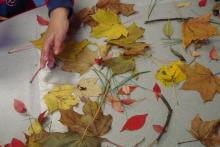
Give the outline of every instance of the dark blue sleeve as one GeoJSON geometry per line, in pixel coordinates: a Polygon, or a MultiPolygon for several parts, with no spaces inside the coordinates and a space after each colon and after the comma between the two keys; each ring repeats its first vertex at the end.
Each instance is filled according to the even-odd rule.
{"type": "Polygon", "coordinates": [[[69,11],[69,17],[72,16],[73,12],[73,4],[72,0],[49,0],[48,3],[49,15],[50,13],[50,12],[56,8],[61,7],[67,8],[69,11]]]}

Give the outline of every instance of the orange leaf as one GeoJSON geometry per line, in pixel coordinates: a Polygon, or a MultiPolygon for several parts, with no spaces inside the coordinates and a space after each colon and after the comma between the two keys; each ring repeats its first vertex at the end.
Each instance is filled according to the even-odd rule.
{"type": "Polygon", "coordinates": [[[218,53],[215,47],[213,47],[209,53],[209,56],[211,60],[215,60],[218,61],[219,59],[218,53]]]}
{"type": "Polygon", "coordinates": [[[123,95],[130,95],[137,87],[138,86],[128,85],[124,85],[118,90],[118,94],[123,95]]]}
{"type": "Polygon", "coordinates": [[[208,14],[198,17],[187,20],[182,24],[182,33],[183,47],[186,48],[194,41],[201,41],[206,40],[211,37],[218,35],[217,27],[214,25],[209,23],[209,22],[211,15],[212,14],[208,14]]]}
{"type": "Polygon", "coordinates": [[[159,134],[163,132],[164,127],[163,127],[160,125],[154,125],[152,126],[155,132],[159,134]]]}
{"type": "Polygon", "coordinates": [[[25,113],[27,111],[26,108],[25,104],[21,101],[16,99],[14,99],[14,108],[17,112],[21,113],[25,113]]]}

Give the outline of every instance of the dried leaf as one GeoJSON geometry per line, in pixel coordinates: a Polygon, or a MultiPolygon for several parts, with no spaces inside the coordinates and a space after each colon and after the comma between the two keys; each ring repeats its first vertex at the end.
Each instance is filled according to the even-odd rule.
{"type": "Polygon", "coordinates": [[[119,88],[118,93],[118,94],[123,95],[130,95],[137,87],[138,86],[130,85],[123,85],[123,86],[119,88]]]}
{"type": "Polygon", "coordinates": [[[14,109],[19,113],[26,113],[27,111],[25,104],[21,101],[16,99],[14,99],[14,109]]]}
{"type": "Polygon", "coordinates": [[[211,60],[215,60],[218,61],[219,59],[218,53],[216,48],[214,46],[209,53],[209,56],[211,60]]]}
{"type": "Polygon", "coordinates": [[[79,103],[79,100],[75,98],[72,94],[74,90],[74,87],[71,85],[56,85],[43,97],[44,101],[47,106],[50,113],[51,113],[57,110],[64,110],[71,109],[71,108],[79,103]]]}
{"type": "Polygon", "coordinates": [[[46,26],[49,25],[49,21],[44,18],[41,16],[37,15],[37,21],[39,25],[45,26],[46,24],[46,26]]]}
{"type": "Polygon", "coordinates": [[[92,27],[94,27],[98,25],[98,23],[90,16],[93,15],[95,13],[95,9],[91,8],[92,9],[88,8],[85,8],[81,10],[80,11],[75,13],[75,15],[78,21],[83,22],[81,23],[87,24],[92,27]]]}
{"type": "Polygon", "coordinates": [[[147,117],[148,115],[149,114],[145,114],[141,115],[137,115],[133,116],[127,120],[123,127],[122,126],[121,132],[125,130],[133,131],[141,129],[144,125],[147,117]]]}
{"type": "Polygon", "coordinates": [[[93,37],[99,38],[103,37],[107,37],[108,40],[111,40],[121,38],[119,37],[123,36],[127,37],[128,33],[127,29],[122,25],[119,19],[119,18],[113,11],[109,10],[101,10],[101,9],[97,11],[96,14],[92,15],[92,17],[95,21],[99,23],[99,25],[93,28],[91,33],[93,37]]]}
{"type": "Polygon", "coordinates": [[[135,67],[135,63],[133,58],[117,57],[115,57],[110,59],[104,60],[104,61],[103,65],[108,67],[112,69],[113,74],[118,75],[116,74],[121,74],[131,71],[133,71],[135,67]]]}
{"type": "Polygon", "coordinates": [[[107,45],[96,44],[96,46],[97,46],[100,57],[102,57],[102,58],[107,56],[108,53],[111,48],[111,45],[107,44],[107,45]]]}
{"type": "Polygon", "coordinates": [[[200,117],[198,113],[195,118],[192,120],[191,131],[190,131],[193,137],[197,139],[203,144],[206,146],[216,146],[220,145],[220,135],[218,134],[220,126],[220,120],[203,121],[200,117]]]}
{"type": "Polygon", "coordinates": [[[198,57],[202,54],[198,51],[194,50],[190,50],[190,53],[192,57],[198,57]]]}
{"type": "Polygon", "coordinates": [[[185,64],[180,65],[180,67],[183,72],[186,76],[186,80],[182,87],[183,90],[194,90],[199,92],[204,102],[211,101],[212,101],[216,93],[220,93],[220,79],[215,75],[211,72],[211,70],[198,63],[193,64],[192,66],[185,64]]]}
{"type": "Polygon", "coordinates": [[[134,13],[135,13],[134,6],[134,4],[128,4],[120,3],[120,0],[99,0],[97,4],[96,5],[97,8],[108,9],[112,10],[113,11],[117,14],[121,13],[123,15],[128,16],[134,13]]]}
{"type": "Polygon", "coordinates": [[[178,8],[187,7],[191,5],[191,2],[178,2],[176,5],[178,8]]]}
{"type": "Polygon", "coordinates": [[[30,135],[40,134],[43,130],[41,125],[39,121],[37,120],[38,119],[34,120],[33,124],[32,122],[28,129],[29,136],[30,135]]]}
{"type": "Polygon", "coordinates": [[[170,48],[171,52],[177,57],[181,60],[179,61],[186,62],[186,60],[182,54],[172,48],[170,48]]]}
{"type": "Polygon", "coordinates": [[[112,105],[112,107],[115,111],[120,112],[124,112],[124,109],[121,103],[119,98],[116,96],[108,95],[106,100],[109,101],[112,105]]]}
{"type": "Polygon", "coordinates": [[[155,132],[159,134],[162,133],[164,128],[160,125],[154,125],[152,126],[155,132]]]}
{"type": "Polygon", "coordinates": [[[171,36],[172,36],[174,32],[173,27],[171,23],[172,22],[168,20],[164,25],[163,28],[163,32],[166,37],[171,38],[171,36]]]}
{"type": "Polygon", "coordinates": [[[160,87],[156,82],[153,88],[153,91],[157,100],[158,101],[160,97],[161,91],[160,87]]]}
{"type": "Polygon", "coordinates": [[[66,61],[62,63],[64,63],[62,67],[62,70],[69,72],[76,72],[81,74],[81,75],[89,71],[91,67],[95,64],[95,60],[98,56],[96,51],[91,51],[90,49],[86,48],[84,48],[76,57],[75,59],[71,61],[66,61]]]}
{"type": "Polygon", "coordinates": [[[83,107],[83,111],[84,113],[83,115],[71,110],[61,110],[61,117],[60,121],[69,128],[69,131],[79,133],[81,136],[84,132],[86,127],[90,124],[90,126],[87,131],[86,136],[95,137],[96,135],[96,137],[104,135],[111,129],[112,120],[112,116],[110,115],[104,115],[102,111],[103,110],[100,110],[96,118],[92,124],[92,121],[98,109],[99,105],[97,102],[94,102],[90,100],[87,100],[87,101],[83,107]]]}
{"type": "Polygon", "coordinates": [[[90,146],[95,147],[100,147],[103,140],[102,138],[96,137],[88,137],[86,136],[83,140],[79,140],[81,139],[81,136],[79,134],[75,133],[68,132],[66,133],[51,133],[46,136],[38,141],[41,147],[86,147],[90,146]]]}
{"type": "Polygon", "coordinates": [[[127,45],[126,48],[127,49],[129,50],[125,50],[123,54],[125,56],[131,56],[144,55],[147,50],[149,49],[149,44],[148,44],[144,42],[137,42],[130,45],[127,45]]]}
{"type": "Polygon", "coordinates": [[[212,14],[208,14],[188,20],[186,20],[182,25],[182,33],[183,47],[186,48],[194,41],[201,41],[209,39],[211,37],[218,35],[217,27],[214,25],[209,23],[209,22],[211,15],[212,14]]]}
{"type": "Polygon", "coordinates": [[[76,95],[78,97],[88,97],[99,96],[101,93],[102,92],[100,87],[97,84],[97,79],[95,78],[88,78],[86,79],[81,79],[79,83],[76,87],[74,87],[73,91],[74,95],[76,95]]]}
{"type": "Polygon", "coordinates": [[[199,0],[198,3],[199,6],[201,7],[205,7],[207,3],[207,0],[199,0]]]}
{"type": "Polygon", "coordinates": [[[160,69],[156,72],[155,77],[158,80],[165,86],[168,87],[172,86],[173,84],[177,84],[185,80],[186,78],[186,77],[179,67],[179,65],[180,65],[184,64],[180,61],[176,61],[178,62],[174,62],[169,65],[165,66],[167,65],[162,65],[160,69]]]}

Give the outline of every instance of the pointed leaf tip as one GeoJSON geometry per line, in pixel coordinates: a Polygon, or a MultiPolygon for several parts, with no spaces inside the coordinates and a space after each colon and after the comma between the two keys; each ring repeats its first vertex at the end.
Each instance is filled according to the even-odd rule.
{"type": "Polygon", "coordinates": [[[25,113],[27,110],[25,105],[22,101],[15,99],[14,100],[14,109],[19,113],[25,113]]]}

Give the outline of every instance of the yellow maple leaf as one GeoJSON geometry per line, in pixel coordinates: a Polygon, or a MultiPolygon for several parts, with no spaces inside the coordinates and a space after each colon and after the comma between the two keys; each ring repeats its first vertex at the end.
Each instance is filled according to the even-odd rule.
{"type": "Polygon", "coordinates": [[[60,110],[64,110],[71,109],[71,108],[79,103],[79,100],[72,95],[74,87],[72,86],[74,85],[57,85],[53,87],[53,89],[48,92],[48,94],[43,97],[44,101],[47,106],[50,113],[51,113],[59,109],[60,110]]]}
{"type": "Polygon", "coordinates": [[[211,37],[218,35],[217,27],[214,25],[209,23],[209,22],[211,15],[212,14],[208,14],[188,20],[186,20],[182,25],[182,33],[183,47],[186,48],[194,41],[203,41],[209,39],[211,37]]]}
{"type": "Polygon", "coordinates": [[[155,77],[157,79],[165,86],[168,87],[172,86],[173,84],[177,84],[185,80],[186,78],[185,74],[183,73],[179,67],[182,63],[181,61],[176,61],[178,62],[171,63],[171,64],[167,66],[168,65],[162,65],[160,69],[156,72],[155,77]]]}
{"type": "Polygon", "coordinates": [[[74,88],[73,92],[76,96],[80,97],[84,97],[82,96],[86,97],[99,96],[101,93],[102,92],[100,88],[97,84],[97,79],[95,78],[88,78],[86,79],[81,79],[78,85],[74,88]]]}
{"type": "Polygon", "coordinates": [[[121,23],[118,17],[113,11],[109,10],[101,10],[101,9],[97,11],[96,14],[92,15],[92,17],[95,21],[99,23],[99,25],[93,28],[92,29],[92,33],[91,31],[92,36],[98,38],[105,37],[109,40],[117,39],[123,36],[127,37],[128,33],[128,32],[125,26],[121,24],[121,23]]]}
{"type": "Polygon", "coordinates": [[[37,119],[35,120],[34,121],[29,127],[28,130],[29,135],[31,135],[36,134],[34,135],[39,134],[43,131],[41,130],[43,130],[41,125],[37,119]]]}

